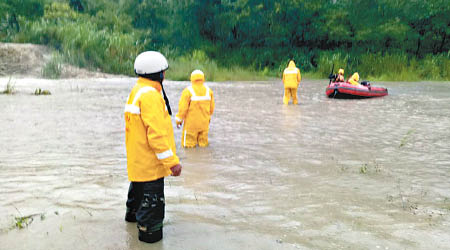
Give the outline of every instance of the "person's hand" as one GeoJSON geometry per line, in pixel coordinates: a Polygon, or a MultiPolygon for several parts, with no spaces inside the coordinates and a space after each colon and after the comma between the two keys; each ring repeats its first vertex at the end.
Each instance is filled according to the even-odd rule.
{"type": "Polygon", "coordinates": [[[179,176],[181,174],[182,166],[179,164],[176,165],[170,168],[172,172],[172,176],[179,176]]]}
{"type": "Polygon", "coordinates": [[[176,121],[176,125],[178,129],[180,128],[183,122],[184,121],[176,121]]]}

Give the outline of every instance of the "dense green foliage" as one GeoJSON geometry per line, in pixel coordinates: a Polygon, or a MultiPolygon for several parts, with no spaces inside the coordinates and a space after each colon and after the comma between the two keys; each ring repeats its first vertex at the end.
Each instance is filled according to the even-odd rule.
{"type": "Polygon", "coordinates": [[[267,76],[279,76],[289,59],[294,59],[302,71],[318,77],[327,77],[333,64],[346,69],[347,75],[357,70],[363,78],[394,80],[416,80],[420,79],[449,80],[450,64],[450,6],[447,0],[400,0],[396,1],[382,0],[204,0],[62,0],[58,1],[42,0],[4,0],[0,5],[0,40],[46,44],[58,49],[66,61],[83,67],[98,68],[105,72],[133,75],[132,67],[135,56],[142,50],[160,50],[170,59],[171,67],[167,77],[174,79],[186,79],[193,68],[200,68],[206,72],[209,80],[250,79],[247,75],[259,78],[267,76]]]}

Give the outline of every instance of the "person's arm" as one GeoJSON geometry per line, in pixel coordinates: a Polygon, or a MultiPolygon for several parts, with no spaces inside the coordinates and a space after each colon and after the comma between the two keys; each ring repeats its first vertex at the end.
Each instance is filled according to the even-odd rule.
{"type": "Polygon", "coordinates": [[[300,69],[298,69],[297,78],[297,79],[298,84],[296,85],[299,85],[301,80],[301,76],[300,69]]]}
{"type": "Polygon", "coordinates": [[[187,112],[189,107],[191,95],[189,90],[187,89],[188,88],[184,89],[180,98],[178,112],[175,117],[176,120],[177,128],[180,128],[182,124],[186,117],[187,112]]]}
{"type": "Polygon", "coordinates": [[[141,95],[140,105],[141,117],[147,132],[147,139],[149,147],[155,152],[157,158],[166,168],[171,169],[180,163],[179,159],[176,154],[172,150],[169,141],[169,135],[167,132],[167,125],[164,117],[167,116],[165,104],[160,94],[154,90],[141,95]]]}

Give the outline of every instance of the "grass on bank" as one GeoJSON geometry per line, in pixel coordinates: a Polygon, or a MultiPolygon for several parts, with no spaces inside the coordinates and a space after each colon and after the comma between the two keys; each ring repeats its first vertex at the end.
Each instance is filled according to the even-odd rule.
{"type": "MultiPolygon", "coordinates": [[[[313,68],[308,71],[305,70],[301,62],[296,64],[300,69],[302,74],[302,78],[322,79],[327,78],[334,63],[334,74],[340,68],[344,68],[346,80],[356,71],[360,74],[361,79],[373,81],[420,81],[424,80],[443,81],[450,81],[450,54],[447,56],[442,55],[438,56],[429,55],[422,59],[417,59],[404,54],[376,54],[368,53],[357,56],[353,56],[343,52],[322,52],[319,56],[317,67],[313,68]]],[[[191,54],[177,57],[170,60],[170,68],[167,74],[168,78],[174,80],[189,80],[190,73],[195,69],[203,70],[208,81],[239,81],[280,79],[285,66],[281,62],[279,67],[275,69],[270,69],[266,67],[262,70],[256,70],[237,66],[229,68],[220,66],[217,62],[207,57],[205,53],[201,51],[195,51],[191,54]]]]}
{"type": "Polygon", "coordinates": [[[15,93],[15,84],[11,81],[11,77],[10,77],[6,86],[4,90],[1,92],[0,93],[3,94],[11,95],[15,93]]]}
{"type": "Polygon", "coordinates": [[[63,58],[62,57],[59,53],[53,53],[52,56],[51,60],[45,64],[42,70],[42,77],[50,79],[59,79],[62,73],[63,58]]]}
{"type": "Polygon", "coordinates": [[[34,94],[35,95],[51,95],[51,92],[48,90],[43,89],[39,88],[36,88],[34,94]]]}
{"type": "Polygon", "coordinates": [[[263,80],[273,79],[275,76],[275,72],[271,72],[268,70],[258,71],[247,68],[239,67],[238,66],[229,68],[223,66],[219,66],[217,62],[207,57],[206,53],[197,49],[190,54],[170,59],[169,62],[170,67],[167,73],[167,78],[173,80],[189,80],[190,75],[193,70],[198,69],[202,70],[205,74],[206,81],[240,81],[263,80]]]}
{"type": "Polygon", "coordinates": [[[367,53],[359,55],[354,55],[342,52],[322,52],[319,58],[319,65],[312,75],[315,77],[323,77],[329,74],[333,64],[335,73],[340,68],[344,68],[346,80],[353,72],[358,72],[362,79],[384,81],[418,81],[425,80],[450,81],[450,52],[446,55],[428,55],[422,59],[418,59],[404,53],[391,54],[387,53],[367,53]]]}
{"type": "MultiPolygon", "coordinates": [[[[134,59],[140,51],[144,50],[143,43],[138,42],[142,34],[131,31],[127,33],[113,29],[109,29],[97,24],[88,16],[77,13],[70,9],[67,4],[63,4],[53,3],[50,8],[46,9],[45,15],[42,19],[31,21],[21,17],[19,19],[20,26],[23,29],[8,39],[13,42],[43,44],[56,49],[61,54],[63,61],[79,67],[95,70],[100,69],[102,72],[116,74],[132,75],[134,59]]],[[[58,57],[49,64],[47,69],[51,77],[58,73],[58,57]]]]}

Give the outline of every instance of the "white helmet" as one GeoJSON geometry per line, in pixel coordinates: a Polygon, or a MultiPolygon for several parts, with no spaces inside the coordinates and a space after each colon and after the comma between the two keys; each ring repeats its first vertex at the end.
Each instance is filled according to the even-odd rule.
{"type": "Polygon", "coordinates": [[[147,51],[138,55],[135,60],[134,67],[136,74],[141,75],[151,74],[156,73],[167,70],[169,66],[166,58],[160,53],[156,51],[147,51]]]}

